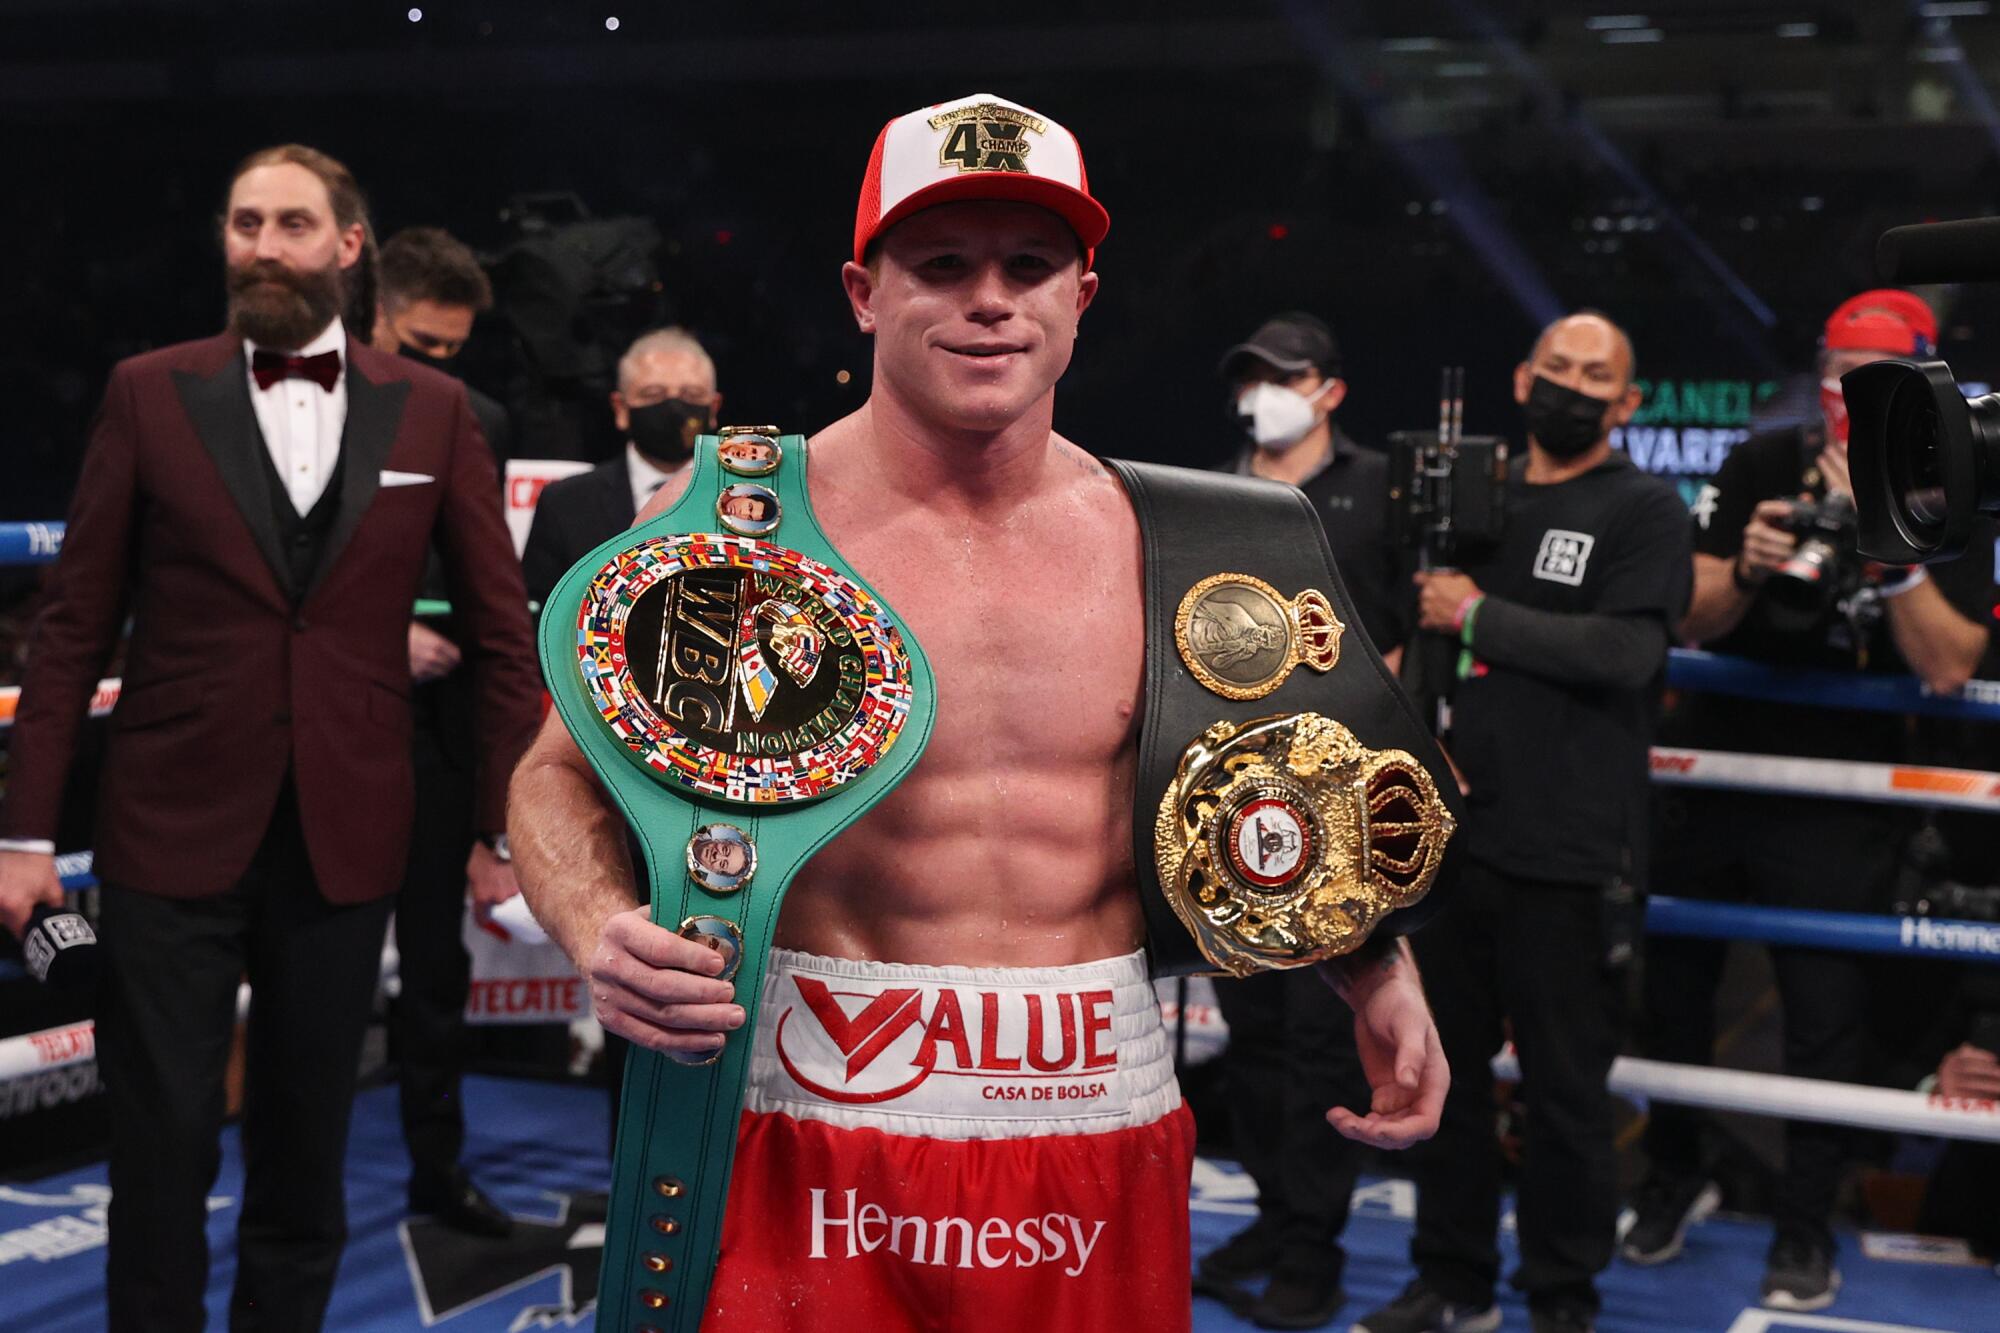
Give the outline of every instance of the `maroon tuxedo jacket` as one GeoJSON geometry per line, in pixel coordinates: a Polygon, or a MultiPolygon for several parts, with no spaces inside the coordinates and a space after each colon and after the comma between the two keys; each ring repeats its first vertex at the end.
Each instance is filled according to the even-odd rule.
{"type": "Polygon", "coordinates": [[[121,699],[113,714],[97,813],[95,872],[107,883],[171,897],[204,897],[228,890],[248,868],[290,770],[318,887],[330,902],[357,903],[393,893],[403,875],[414,805],[407,630],[432,541],[442,554],[467,665],[476,673],[480,829],[503,829],[506,783],[539,720],[540,694],[522,578],[503,519],[496,468],[459,383],[413,362],[349,342],[338,513],[312,583],[295,599],[273,512],[240,338],[226,334],[133,357],[114,368],[92,433],[45,606],[33,630],[15,725],[0,837],[52,838],[80,724],[129,612],[133,625],[121,699]],[[383,469],[431,476],[432,482],[380,487],[383,469]]]}

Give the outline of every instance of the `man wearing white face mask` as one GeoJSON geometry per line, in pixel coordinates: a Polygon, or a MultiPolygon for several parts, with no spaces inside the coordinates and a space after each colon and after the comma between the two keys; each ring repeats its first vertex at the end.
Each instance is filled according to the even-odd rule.
{"type": "MultiPolygon", "coordinates": [[[[1329,1128],[1322,1111],[1330,1103],[1364,1108],[1370,1095],[1356,1055],[1351,1019],[1337,996],[1306,971],[1217,980],[1215,990],[1232,1037],[1222,1061],[1238,1158],[1258,1185],[1259,1215],[1251,1225],[1201,1261],[1196,1288],[1226,1301],[1264,1328],[1310,1328],[1323,1326],[1341,1306],[1344,1253],[1338,1245],[1360,1164],[1360,1150],[1329,1128]],[[1268,1273],[1271,1279],[1254,1301],[1242,1286],[1268,1273]]],[[[1278,315],[1224,355],[1220,368],[1249,441],[1233,462],[1236,471],[1297,485],[1318,509],[1349,595],[1370,639],[1387,654],[1406,637],[1396,551],[1387,534],[1387,465],[1383,455],[1358,447],[1331,420],[1346,393],[1337,343],[1327,324],[1307,313],[1278,315]]]]}
{"type": "Polygon", "coordinates": [[[1249,339],[1229,349],[1220,365],[1247,442],[1235,461],[1235,471],[1299,486],[1320,512],[1337,562],[1369,637],[1384,654],[1393,654],[1409,633],[1409,621],[1398,573],[1398,554],[1387,533],[1387,461],[1380,452],[1360,447],[1338,427],[1333,416],[1348,393],[1338,343],[1327,323],[1308,313],[1287,311],[1266,321],[1249,339]]]}

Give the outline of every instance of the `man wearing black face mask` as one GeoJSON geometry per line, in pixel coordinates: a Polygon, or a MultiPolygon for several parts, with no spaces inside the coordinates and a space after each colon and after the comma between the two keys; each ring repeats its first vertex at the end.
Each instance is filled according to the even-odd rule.
{"type": "MultiPolygon", "coordinates": [[[[377,350],[405,356],[427,366],[456,375],[458,361],[478,316],[494,304],[490,283],[472,251],[442,228],[410,227],[396,233],[383,243],[377,263],[376,312],[369,343],[377,350]]],[[[459,648],[441,628],[413,620],[408,631],[412,678],[420,687],[445,679],[460,665],[459,648]]],[[[472,412],[503,475],[511,444],[511,431],[505,407],[470,385],[466,386],[472,412]]],[[[427,566],[423,596],[435,600],[443,599],[443,572],[434,558],[427,566]]]]}
{"type": "Polygon", "coordinates": [[[1688,605],[1691,555],[1684,510],[1674,490],[1612,451],[1608,437],[1639,405],[1628,338],[1604,316],[1584,312],[1552,323],[1516,372],[1515,395],[1528,424],[1529,454],[1510,471],[1506,533],[1489,550],[1466,553],[1464,569],[1420,574],[1419,627],[1454,635],[1462,646],[1449,742],[1469,790],[1458,903],[1412,941],[1434,998],[1441,1039],[1454,1075],[1438,1137],[1417,1154],[1418,1220],[1411,1253],[1420,1275],[1393,1304],[1354,1325],[1367,1333],[1498,1329],[1493,1293],[1500,1267],[1496,1235],[1502,1176],[1489,1063],[1511,1021],[1528,1113],[1517,1209],[1522,1262],[1512,1282],[1527,1293],[1535,1330],[1590,1329],[1599,1303],[1593,1281],[1612,1256],[1618,1199],[1607,1074],[1620,1044],[1623,972],[1638,924],[1634,879],[1644,865],[1650,746],[1671,632],[1688,605]]]}
{"type": "Polygon", "coordinates": [[[650,331],[636,339],[618,363],[618,389],[609,396],[614,420],[627,442],[624,452],[587,473],[550,484],[540,497],[522,559],[530,600],[538,606],[578,558],[631,523],[637,512],[664,483],[688,464],[697,435],[715,430],[722,401],[712,359],[698,341],[684,329],[672,327],[650,331]]]}
{"type": "MultiPolygon", "coordinates": [[[[470,975],[460,929],[468,888],[474,901],[489,908],[517,892],[502,835],[489,842],[481,873],[470,879],[459,872],[475,843],[474,698],[451,615],[409,623],[415,817],[411,846],[394,918],[400,965],[400,992],[390,1015],[390,1054],[398,1072],[402,1126],[412,1163],[409,1206],[469,1233],[502,1237],[511,1231],[511,1220],[471,1179],[460,1161],[465,1129],[460,1095],[466,1044],[464,1011],[470,975]]],[[[490,283],[471,250],[441,228],[411,227],[396,233],[381,245],[372,347],[452,374],[478,316],[494,304],[490,283]]],[[[504,466],[510,434],[504,407],[468,385],[471,410],[497,462],[504,466]]],[[[427,564],[422,596],[445,601],[444,569],[434,552],[427,564]]]]}
{"type": "MultiPolygon", "coordinates": [[[[1332,1130],[1323,1111],[1335,1102],[1365,1111],[1370,1093],[1356,1051],[1351,1010],[1308,969],[1216,980],[1215,995],[1232,1035],[1221,1060],[1235,1152],[1259,1188],[1255,1221],[1200,1261],[1196,1289],[1236,1306],[1260,1327],[1320,1327],[1343,1303],[1344,1252],[1339,1243],[1361,1164],[1361,1147],[1332,1130]],[[1253,1302],[1241,1287],[1265,1272],[1271,1279],[1253,1302]]],[[[1247,441],[1233,462],[1236,471],[1297,485],[1319,512],[1350,598],[1370,638],[1392,662],[1408,632],[1407,587],[1399,577],[1399,555],[1387,532],[1388,470],[1384,455],[1358,446],[1332,419],[1348,390],[1332,329],[1310,313],[1276,315],[1225,354],[1220,367],[1247,441]]]]}
{"type": "MultiPolygon", "coordinates": [[[[382,243],[378,264],[376,316],[369,341],[377,350],[401,354],[433,368],[458,376],[460,358],[478,317],[492,308],[494,299],[490,283],[472,250],[440,227],[407,227],[382,243]]],[[[474,414],[498,462],[510,456],[511,432],[504,406],[468,385],[474,414]]]]}
{"type": "MultiPolygon", "coordinates": [[[[631,524],[640,509],[691,460],[696,436],[715,430],[722,402],[712,358],[691,333],[675,326],[645,332],[630,345],[618,364],[618,389],[609,396],[616,425],[627,439],[625,451],[591,471],[551,483],[540,495],[523,556],[524,575],[532,606],[536,609],[578,558],[631,524]]],[[[612,1137],[614,1141],[627,1040],[606,1032],[602,1075],[611,1091],[612,1137]]],[[[643,855],[634,839],[629,847],[635,865],[643,865],[643,855]]]]}

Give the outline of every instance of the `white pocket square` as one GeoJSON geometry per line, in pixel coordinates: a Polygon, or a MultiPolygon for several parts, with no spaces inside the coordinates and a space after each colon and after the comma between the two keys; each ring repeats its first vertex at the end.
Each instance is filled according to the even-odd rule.
{"type": "Polygon", "coordinates": [[[379,473],[379,486],[385,488],[433,483],[436,478],[427,474],[385,469],[379,473]]]}

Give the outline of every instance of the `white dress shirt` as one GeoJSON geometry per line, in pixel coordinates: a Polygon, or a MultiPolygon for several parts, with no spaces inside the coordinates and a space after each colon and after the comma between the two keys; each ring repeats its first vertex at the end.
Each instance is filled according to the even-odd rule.
{"type": "Polygon", "coordinates": [[[628,441],[626,448],[627,471],[632,493],[635,516],[651,500],[655,492],[685,469],[685,465],[672,471],[663,470],[628,441]]]}
{"type": "Polygon", "coordinates": [[[286,486],[293,508],[303,517],[322,496],[337,461],[347,410],[347,340],[342,322],[337,316],[325,330],[296,354],[309,357],[333,350],[341,355],[340,373],[330,392],[309,379],[292,377],[276,381],[267,389],[260,388],[248,366],[257,348],[246,339],[244,344],[250,396],[267,451],[286,486]]]}

